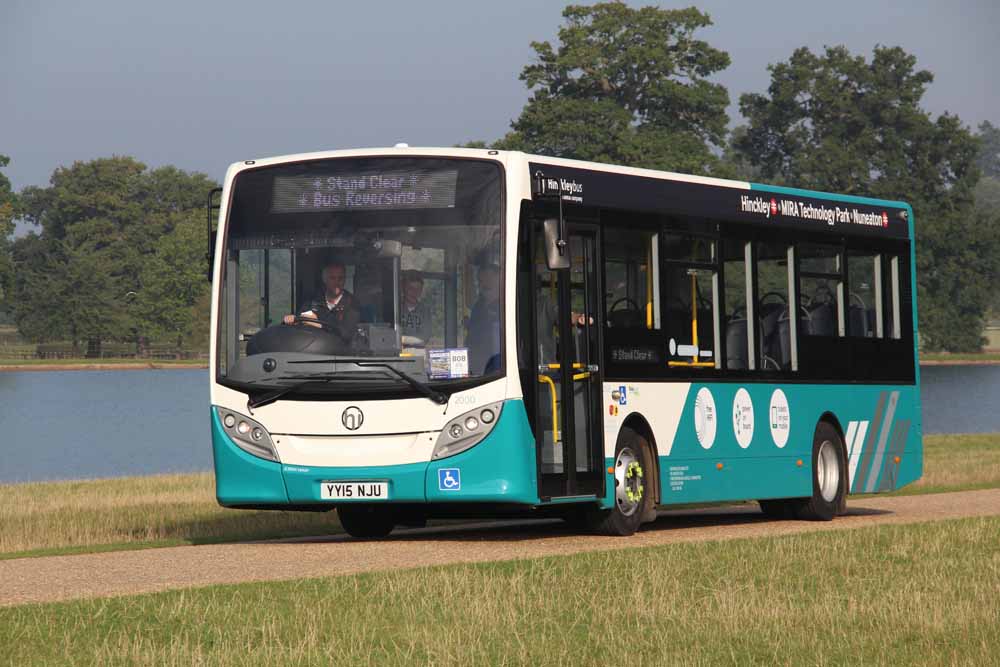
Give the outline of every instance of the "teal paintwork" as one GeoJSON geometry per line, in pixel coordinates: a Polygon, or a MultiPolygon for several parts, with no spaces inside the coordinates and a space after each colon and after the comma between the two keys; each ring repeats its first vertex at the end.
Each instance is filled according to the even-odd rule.
{"type": "Polygon", "coordinates": [[[505,401],[500,417],[489,436],[473,448],[452,457],[431,462],[427,468],[426,485],[426,497],[429,502],[497,502],[527,504],[539,503],[538,494],[534,438],[522,400],[505,401]],[[461,472],[461,491],[443,491],[438,489],[438,470],[443,468],[459,468],[461,472]]]}
{"type": "Polygon", "coordinates": [[[254,456],[237,447],[225,432],[218,415],[218,409],[213,406],[210,410],[211,414],[213,452],[216,483],[216,493],[219,504],[225,506],[267,504],[285,504],[289,501],[282,475],[280,464],[254,456]]]}
{"type": "MultiPolygon", "coordinates": [[[[809,496],[812,492],[811,470],[813,437],[816,425],[826,412],[832,414],[844,435],[852,422],[869,422],[876,446],[881,429],[875,413],[881,396],[899,392],[892,423],[886,423],[885,445],[881,458],[859,456],[855,482],[875,474],[874,490],[889,490],[898,488],[919,478],[922,466],[922,445],[918,389],[912,386],[756,384],[721,383],[691,385],[669,456],[663,456],[665,444],[659,444],[661,504],[809,496]],[[694,398],[702,387],[707,387],[713,396],[718,416],[716,437],[710,449],[701,447],[695,432],[694,398]],[[751,398],[754,414],[754,431],[748,447],[742,449],[736,439],[732,421],[734,397],[740,388],[746,389],[751,398]],[[769,412],[772,393],[778,388],[782,389],[789,405],[790,427],[787,445],[779,448],[772,437],[769,412]],[[898,425],[907,434],[895,448],[889,435],[898,425]],[[895,463],[895,456],[901,457],[900,465],[895,463]],[[869,467],[861,469],[867,459],[869,467]]],[[[856,482],[852,492],[864,492],[856,482]]]]}

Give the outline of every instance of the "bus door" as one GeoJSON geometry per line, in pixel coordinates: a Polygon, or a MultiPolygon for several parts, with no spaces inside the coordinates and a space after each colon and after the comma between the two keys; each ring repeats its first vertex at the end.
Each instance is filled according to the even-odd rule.
{"type": "Polygon", "coordinates": [[[599,334],[600,322],[596,228],[569,223],[566,249],[570,254],[570,269],[552,271],[547,268],[541,226],[535,231],[534,294],[537,354],[536,443],[539,465],[539,495],[543,500],[558,497],[599,495],[603,493],[603,451],[600,400],[599,334]]]}

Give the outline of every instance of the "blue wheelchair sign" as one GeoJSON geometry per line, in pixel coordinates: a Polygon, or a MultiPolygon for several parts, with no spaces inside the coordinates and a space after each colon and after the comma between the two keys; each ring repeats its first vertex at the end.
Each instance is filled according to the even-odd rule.
{"type": "Polygon", "coordinates": [[[457,491],[461,489],[460,469],[456,468],[446,468],[438,470],[439,491],[457,491]]]}

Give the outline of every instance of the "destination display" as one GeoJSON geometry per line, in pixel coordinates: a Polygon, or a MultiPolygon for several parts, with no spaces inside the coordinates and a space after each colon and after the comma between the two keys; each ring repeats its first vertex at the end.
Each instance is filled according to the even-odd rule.
{"type": "Polygon", "coordinates": [[[882,237],[908,238],[908,225],[905,209],[897,205],[815,196],[803,192],[794,194],[775,188],[773,192],[763,188],[752,190],[718,184],[630,175],[530,162],[534,196],[542,198],[559,197],[564,203],[590,206],[663,212],[703,217],[726,222],[754,222],[783,227],[882,237]]]}
{"type": "Polygon", "coordinates": [[[445,170],[419,170],[403,172],[387,172],[348,174],[314,174],[298,176],[274,176],[271,213],[288,213],[332,211],[392,210],[453,208],[455,204],[457,177],[457,169],[445,170]]]}

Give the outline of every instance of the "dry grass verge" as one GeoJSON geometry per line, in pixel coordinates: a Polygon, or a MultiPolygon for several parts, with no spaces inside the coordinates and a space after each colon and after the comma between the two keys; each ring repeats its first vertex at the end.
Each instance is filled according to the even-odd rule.
{"type": "Polygon", "coordinates": [[[679,545],[510,562],[452,566],[334,578],[223,586],[129,597],[0,609],[0,653],[15,664],[300,665],[581,665],[626,663],[630,665],[993,664],[1000,653],[1000,518],[988,518],[761,539],[679,545]]]}
{"type": "Polygon", "coordinates": [[[218,506],[214,494],[214,479],[211,473],[200,473],[83,481],[0,485],[0,554],[37,555],[58,551],[93,550],[99,545],[112,545],[116,548],[169,545],[341,532],[334,513],[313,513],[231,510],[218,506]]]}

